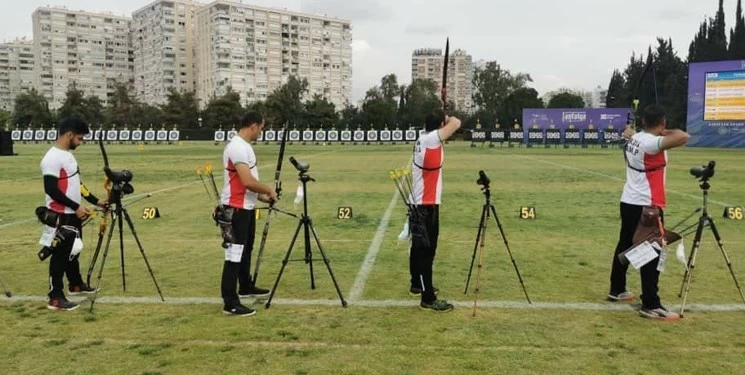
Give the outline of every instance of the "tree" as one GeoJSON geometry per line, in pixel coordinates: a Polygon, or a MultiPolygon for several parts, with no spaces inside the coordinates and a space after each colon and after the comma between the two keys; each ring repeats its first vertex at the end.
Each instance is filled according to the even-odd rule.
{"type": "Polygon", "coordinates": [[[423,127],[426,116],[434,110],[443,106],[441,100],[436,93],[438,88],[436,83],[432,80],[426,80],[416,79],[405,89],[404,96],[404,106],[400,108],[399,115],[399,122],[405,129],[411,126],[418,127],[423,127]]]}
{"type": "Polygon", "coordinates": [[[53,123],[53,119],[48,107],[48,103],[45,97],[33,88],[27,92],[19,94],[15,99],[15,103],[12,118],[12,123],[19,126],[37,128],[41,126],[45,126],[50,127],[53,123]]]}
{"type": "Polygon", "coordinates": [[[84,99],[84,118],[91,126],[103,124],[104,120],[104,108],[102,102],[97,96],[91,95],[84,99]]]}
{"type": "Polygon", "coordinates": [[[240,95],[228,87],[225,94],[219,97],[213,97],[211,98],[202,114],[203,122],[205,127],[216,129],[220,128],[227,129],[231,127],[236,127],[243,113],[243,109],[241,105],[240,95]]]}
{"type": "Polygon", "coordinates": [[[397,111],[396,102],[385,98],[382,91],[377,85],[367,91],[362,107],[361,114],[359,118],[363,123],[359,124],[364,129],[381,129],[385,126],[391,126],[396,123],[396,119],[397,111]]]}
{"type": "Polygon", "coordinates": [[[397,76],[394,74],[389,74],[382,77],[380,89],[381,89],[383,97],[386,99],[394,101],[400,94],[400,88],[397,81],[397,76]]]}
{"type": "Polygon", "coordinates": [[[195,93],[191,91],[180,92],[171,87],[167,96],[167,102],[159,108],[162,110],[162,120],[167,126],[176,125],[180,128],[197,128],[199,125],[198,120],[199,116],[198,103],[195,93]]]}
{"type": "Polygon", "coordinates": [[[626,82],[622,74],[616,69],[614,71],[609,84],[606,98],[605,99],[605,103],[607,108],[623,108],[628,106],[628,103],[623,101],[628,97],[628,93],[625,90],[626,82]]]}
{"type": "Polygon", "coordinates": [[[536,90],[532,88],[525,87],[516,90],[509,95],[505,100],[503,104],[503,108],[500,113],[499,120],[501,124],[510,124],[514,122],[514,119],[522,119],[522,113],[524,108],[544,108],[544,103],[542,99],[540,99],[536,90]]]}
{"type": "Polygon", "coordinates": [[[710,50],[709,49],[707,61],[717,61],[729,59],[729,54],[727,40],[725,20],[725,16],[723,8],[723,0],[719,0],[719,8],[714,19],[710,20],[707,38],[708,36],[708,42],[710,50]]]}
{"type": "Polygon", "coordinates": [[[556,95],[552,97],[547,106],[549,108],[585,108],[585,103],[582,97],[574,93],[567,92],[563,92],[556,95]]]}
{"type": "Polygon", "coordinates": [[[525,86],[528,82],[532,82],[530,75],[522,73],[513,74],[508,70],[503,68],[495,61],[489,61],[484,68],[477,68],[474,73],[473,81],[475,92],[473,96],[474,103],[480,108],[488,123],[495,122],[505,99],[514,91],[525,86]]]}
{"type": "Polygon", "coordinates": [[[335,127],[338,121],[338,115],[335,110],[335,105],[327,100],[321,94],[315,94],[313,99],[305,103],[306,117],[308,122],[308,126],[315,129],[335,127]]]}
{"type": "Polygon", "coordinates": [[[745,59],[745,17],[743,16],[742,5],[742,0],[738,0],[736,14],[735,27],[730,31],[729,54],[729,59],[745,59]]]}
{"type": "Polygon", "coordinates": [[[347,128],[351,128],[355,125],[360,123],[363,121],[360,113],[358,108],[351,105],[347,105],[341,112],[341,119],[339,123],[343,126],[347,128]]]}
{"type": "Polygon", "coordinates": [[[117,82],[114,87],[114,94],[108,99],[108,105],[104,111],[105,122],[111,126],[134,125],[138,125],[142,119],[140,105],[134,97],[132,93],[132,88],[130,83],[117,82]]]}
{"type": "Polygon", "coordinates": [[[0,110],[0,128],[10,127],[11,126],[10,122],[12,121],[12,113],[9,111],[4,110],[0,110]]]}
{"type": "Polygon", "coordinates": [[[293,126],[300,126],[303,119],[305,109],[302,100],[303,95],[308,91],[308,81],[304,78],[301,80],[292,74],[286,83],[272,92],[266,99],[266,121],[271,125],[282,126],[287,123],[293,126]]]}
{"type": "Polygon", "coordinates": [[[89,122],[86,116],[86,110],[85,105],[87,104],[82,91],[78,90],[74,81],[68,88],[65,101],[58,111],[59,118],[63,118],[73,116],[77,117],[89,122]]]}

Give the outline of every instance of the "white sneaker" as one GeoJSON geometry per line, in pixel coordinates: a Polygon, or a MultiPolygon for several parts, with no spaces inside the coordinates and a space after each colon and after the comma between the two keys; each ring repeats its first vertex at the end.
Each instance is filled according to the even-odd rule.
{"type": "Polygon", "coordinates": [[[665,308],[661,307],[660,308],[650,309],[645,308],[641,308],[639,311],[640,316],[647,318],[654,319],[672,321],[679,320],[681,316],[677,313],[667,311],[665,308]]]}

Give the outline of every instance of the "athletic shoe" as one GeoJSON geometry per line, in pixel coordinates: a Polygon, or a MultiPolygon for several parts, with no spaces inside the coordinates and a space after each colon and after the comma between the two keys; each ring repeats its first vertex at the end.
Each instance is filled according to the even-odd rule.
{"type": "MultiPolygon", "coordinates": [[[[411,287],[409,291],[409,294],[412,296],[420,296],[422,292],[422,289],[418,287],[411,287]]],[[[437,295],[439,291],[439,289],[435,287],[434,288],[434,294],[437,295]]]]}
{"type": "Polygon", "coordinates": [[[633,301],[635,297],[633,293],[626,291],[616,294],[608,294],[607,299],[608,301],[617,302],[629,302],[633,301]]]}
{"type": "Polygon", "coordinates": [[[227,307],[227,306],[223,308],[223,312],[228,315],[241,316],[251,316],[255,314],[255,310],[249,308],[240,304],[235,305],[230,307],[227,307]]]}
{"type": "Polygon", "coordinates": [[[69,289],[69,293],[70,295],[91,294],[95,293],[98,290],[85,284],[81,284],[83,285],[74,286],[70,286],[69,289]]]}
{"type": "Polygon", "coordinates": [[[69,311],[77,309],[80,305],[68,301],[64,296],[59,298],[54,298],[49,300],[47,307],[48,309],[58,311],[69,311]]]}
{"type": "Polygon", "coordinates": [[[251,297],[255,298],[268,297],[270,293],[270,290],[258,287],[252,285],[244,290],[239,290],[238,295],[241,297],[251,297]]]}
{"type": "Polygon", "coordinates": [[[647,318],[654,319],[670,321],[680,320],[680,315],[677,313],[667,311],[664,307],[657,308],[651,309],[644,308],[642,307],[639,311],[640,316],[647,318]]]}
{"type": "Polygon", "coordinates": [[[428,309],[437,312],[448,312],[454,309],[453,305],[444,300],[436,300],[429,303],[421,302],[419,307],[424,310],[428,309]]]}

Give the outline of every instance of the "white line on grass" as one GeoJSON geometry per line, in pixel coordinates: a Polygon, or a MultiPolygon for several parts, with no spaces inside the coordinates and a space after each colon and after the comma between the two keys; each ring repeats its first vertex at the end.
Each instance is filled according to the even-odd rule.
{"type": "MultiPolygon", "coordinates": [[[[581,172],[595,175],[621,182],[625,182],[625,180],[621,178],[614,176],[605,174],[587,169],[568,166],[563,164],[557,163],[536,158],[523,155],[512,154],[508,154],[508,155],[526,159],[551,165],[566,169],[573,170],[581,172]]],[[[701,196],[685,193],[669,189],[666,189],[667,192],[699,200],[701,199],[701,196]]],[[[708,201],[724,207],[733,206],[733,204],[722,202],[717,201],[709,199],[708,201]]]]}
{"type": "Polygon", "coordinates": [[[367,279],[373,267],[378,252],[379,252],[389,221],[397,200],[399,192],[394,192],[393,196],[380,222],[372,242],[364,259],[359,272],[351,288],[349,295],[350,302],[357,302],[362,296],[367,279]]]}
{"type": "MultiPolygon", "coordinates": [[[[478,302],[477,307],[489,309],[522,309],[555,310],[611,311],[635,311],[638,306],[633,304],[605,303],[559,302],[534,302],[530,304],[520,301],[493,301],[485,300],[478,302]]],[[[165,303],[157,297],[139,297],[101,296],[95,302],[105,304],[152,305],[218,305],[223,304],[222,298],[212,297],[182,297],[166,298],[165,303]]],[[[745,304],[688,304],[685,311],[700,312],[732,312],[745,311],[745,304]]],[[[339,299],[290,299],[278,298],[272,300],[272,304],[299,306],[341,306],[339,299]]],[[[409,300],[363,300],[354,302],[350,301],[350,305],[385,308],[390,307],[416,307],[420,302],[416,299],[409,300]]],[[[5,303],[30,302],[45,302],[49,299],[44,296],[14,296],[10,298],[0,295],[0,302],[5,303]]],[[[450,301],[459,308],[469,309],[473,308],[473,301],[450,301]]],[[[73,297],[69,299],[79,303],[87,302],[87,298],[73,297]]],[[[680,305],[668,305],[668,309],[675,311],[680,310],[680,305]]]]}

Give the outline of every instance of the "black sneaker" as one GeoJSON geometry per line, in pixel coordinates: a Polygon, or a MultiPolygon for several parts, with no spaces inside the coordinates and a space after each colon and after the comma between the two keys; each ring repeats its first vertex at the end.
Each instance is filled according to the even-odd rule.
{"type": "Polygon", "coordinates": [[[79,305],[69,301],[64,296],[59,298],[54,298],[49,300],[47,307],[48,309],[58,311],[69,311],[77,309],[79,305]]]}
{"type": "Polygon", "coordinates": [[[81,284],[83,285],[74,286],[70,286],[69,289],[69,293],[70,295],[91,294],[95,293],[98,290],[85,284],[81,284]]]}
{"type": "MultiPolygon", "coordinates": [[[[409,291],[409,294],[412,296],[420,296],[422,292],[422,289],[418,287],[411,287],[409,291]]],[[[435,287],[434,288],[434,294],[437,295],[439,291],[439,289],[435,287]]]]}
{"type": "Polygon", "coordinates": [[[454,309],[453,305],[444,300],[436,300],[429,303],[421,302],[419,307],[424,310],[431,310],[437,312],[448,312],[454,309]]]}
{"type": "Polygon", "coordinates": [[[228,315],[241,316],[251,316],[255,314],[255,310],[249,308],[240,304],[235,305],[230,307],[227,307],[227,306],[223,308],[223,312],[228,315]]]}
{"type": "Polygon", "coordinates": [[[270,293],[270,290],[258,287],[252,285],[246,289],[240,290],[238,292],[239,297],[251,297],[255,298],[268,297],[270,293]]]}

